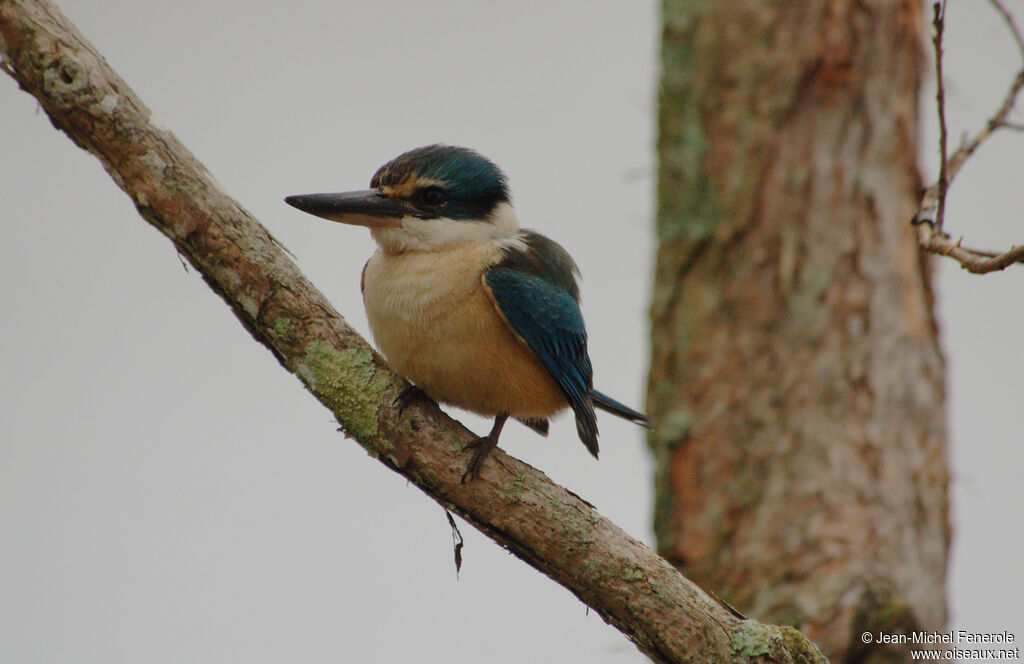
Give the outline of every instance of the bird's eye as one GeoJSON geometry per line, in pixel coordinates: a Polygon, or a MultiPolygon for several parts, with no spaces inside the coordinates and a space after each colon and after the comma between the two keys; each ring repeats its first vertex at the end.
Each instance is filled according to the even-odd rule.
{"type": "Polygon", "coordinates": [[[425,207],[434,208],[444,205],[448,201],[448,196],[444,189],[437,186],[431,185],[418,190],[416,194],[416,203],[421,206],[425,207]]]}

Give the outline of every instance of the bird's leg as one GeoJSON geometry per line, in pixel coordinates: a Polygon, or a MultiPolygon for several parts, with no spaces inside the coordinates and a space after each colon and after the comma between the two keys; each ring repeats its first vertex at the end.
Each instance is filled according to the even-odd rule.
{"type": "Polygon", "coordinates": [[[507,414],[499,414],[495,419],[494,423],[490,432],[487,436],[481,437],[468,445],[463,449],[473,449],[473,454],[468,465],[466,470],[462,476],[461,483],[465,483],[467,478],[472,479],[478,476],[479,472],[484,460],[497,445],[500,434],[508,416],[507,414]]]}
{"type": "Polygon", "coordinates": [[[401,392],[394,400],[393,405],[398,406],[398,414],[400,418],[408,406],[415,402],[426,403],[432,403],[433,399],[424,391],[415,385],[411,384],[401,392]]]}

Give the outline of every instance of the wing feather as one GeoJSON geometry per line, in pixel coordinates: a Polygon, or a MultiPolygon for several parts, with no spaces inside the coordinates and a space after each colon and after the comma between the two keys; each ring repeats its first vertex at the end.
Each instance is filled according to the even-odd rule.
{"type": "MultiPolygon", "coordinates": [[[[486,271],[483,278],[503,319],[536,356],[560,388],[575,413],[578,434],[590,452],[596,457],[598,452],[596,417],[590,395],[592,387],[592,366],[587,350],[587,337],[580,308],[574,295],[556,284],[556,280],[545,279],[534,270],[529,273],[517,268],[523,257],[518,255],[514,260],[501,262],[486,271]]],[[[566,275],[559,275],[563,283],[566,275]]]]}

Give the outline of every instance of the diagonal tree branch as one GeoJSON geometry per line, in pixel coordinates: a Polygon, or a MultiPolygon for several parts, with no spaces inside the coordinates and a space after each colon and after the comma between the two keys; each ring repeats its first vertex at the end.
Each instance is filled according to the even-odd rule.
{"type": "MultiPolygon", "coordinates": [[[[946,13],[946,1],[942,0],[933,4],[934,14],[932,24],[935,31],[932,40],[935,57],[937,81],[937,105],[940,134],[940,174],[937,182],[923,191],[918,211],[912,222],[918,226],[918,243],[924,250],[956,259],[966,270],[975,273],[986,273],[1004,269],[1015,263],[1024,262],[1024,245],[1015,245],[1003,252],[973,249],[961,246],[962,238],[955,241],[943,230],[946,200],[949,187],[968,159],[996,131],[1003,128],[1021,130],[1020,126],[1009,121],[1009,116],[1024,85],[1024,66],[1016,75],[998,109],[977,134],[963,141],[958,149],[947,157],[948,136],[945,112],[945,91],[943,77],[943,41],[946,13]]],[[[988,0],[1006,23],[1024,59],[1024,39],[1012,16],[1000,0],[988,0]]]]}
{"type": "Polygon", "coordinates": [[[496,450],[475,482],[459,484],[465,460],[459,449],[475,437],[433,405],[412,405],[401,419],[392,403],[405,385],[298,270],[268,232],[227,193],[170,131],[156,123],[148,109],[53,4],[45,0],[0,0],[0,53],[3,69],[40,102],[55,126],[96,157],[149,223],[165,235],[231,308],[247,330],[335,414],[344,431],[378,459],[522,559],[568,589],[626,635],[654,661],[825,662],[819,651],[796,630],[745,620],[703,592],[642,543],[628,536],[584,501],[529,466],[496,450]]]}

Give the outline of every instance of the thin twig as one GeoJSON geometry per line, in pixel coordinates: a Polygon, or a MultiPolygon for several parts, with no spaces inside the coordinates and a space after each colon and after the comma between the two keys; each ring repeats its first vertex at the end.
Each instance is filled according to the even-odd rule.
{"type": "Polygon", "coordinates": [[[983,142],[989,138],[997,129],[1006,128],[1010,125],[1006,119],[1013,108],[1020,90],[1024,87],[1024,69],[1018,72],[999,109],[987,122],[985,126],[976,136],[964,142],[950,158],[947,170],[947,176],[950,182],[959,172],[967,158],[971,156],[983,142]]]}
{"type": "Polygon", "coordinates": [[[933,38],[933,44],[935,52],[935,63],[937,82],[937,100],[940,136],[940,170],[938,182],[938,198],[936,214],[933,226],[937,231],[941,232],[943,228],[946,196],[948,191],[949,180],[948,171],[948,133],[945,112],[945,96],[943,70],[943,40],[946,0],[933,4],[933,24],[935,31],[933,38]]]}
{"type": "Polygon", "coordinates": [[[1014,246],[1002,253],[985,250],[980,250],[963,247],[959,241],[954,241],[950,236],[938,232],[926,225],[921,225],[919,232],[919,242],[923,248],[929,252],[950,257],[959,262],[964,269],[976,274],[982,274],[1002,270],[1016,263],[1024,263],[1024,245],[1014,246]]]}
{"type": "MultiPolygon", "coordinates": [[[[1024,246],[1014,246],[1004,252],[970,249],[961,246],[961,241],[955,241],[943,231],[945,202],[949,187],[969,157],[998,129],[1023,130],[1024,124],[1009,122],[1008,118],[1024,85],[1024,66],[1016,75],[999,108],[976,135],[964,140],[952,155],[947,156],[948,137],[945,113],[945,91],[942,77],[943,37],[945,17],[945,0],[933,5],[935,34],[932,41],[935,50],[941,161],[938,181],[923,192],[917,213],[912,223],[919,225],[919,244],[927,251],[956,259],[965,269],[975,273],[985,273],[1004,269],[1010,265],[1024,261],[1024,246]]],[[[1000,0],[989,0],[1009,28],[1024,60],[1024,37],[1010,14],[1000,0]]]]}
{"type": "Polygon", "coordinates": [[[989,1],[1007,24],[1015,39],[1016,44],[1021,52],[1022,58],[1024,58],[1024,37],[1019,29],[1016,25],[1012,16],[1000,0],[991,0],[989,1]]]}

